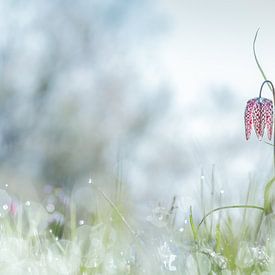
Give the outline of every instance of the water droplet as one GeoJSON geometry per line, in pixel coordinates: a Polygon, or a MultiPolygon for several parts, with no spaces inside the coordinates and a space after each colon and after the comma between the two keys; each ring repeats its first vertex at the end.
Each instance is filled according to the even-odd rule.
{"type": "Polygon", "coordinates": [[[185,219],[184,222],[184,224],[188,224],[188,219],[185,219]]]}
{"type": "Polygon", "coordinates": [[[55,211],[55,205],[51,203],[47,204],[46,208],[49,213],[51,213],[55,211]]]}
{"type": "Polygon", "coordinates": [[[60,239],[57,237],[55,237],[55,240],[58,241],[60,239]]]}
{"type": "Polygon", "coordinates": [[[50,229],[49,232],[52,233],[52,229],[50,229]]]}
{"type": "Polygon", "coordinates": [[[1,218],[2,217],[3,217],[7,215],[8,213],[9,206],[11,205],[12,201],[12,200],[8,194],[7,191],[0,189],[0,205],[3,207],[0,207],[1,218]]]}
{"type": "Polygon", "coordinates": [[[25,204],[26,206],[30,206],[31,205],[30,201],[26,201],[25,204]]]}
{"type": "Polygon", "coordinates": [[[200,178],[202,179],[200,180],[202,180],[206,179],[205,178],[204,174],[203,176],[202,174],[200,178]]]}
{"type": "Polygon", "coordinates": [[[84,220],[79,220],[79,225],[83,225],[84,224],[84,220]]]}
{"type": "Polygon", "coordinates": [[[93,184],[92,178],[89,178],[88,182],[89,184],[93,184]]]}
{"type": "Polygon", "coordinates": [[[5,184],[5,186],[7,189],[9,185],[7,184],[5,184]]]}
{"type": "Polygon", "coordinates": [[[184,228],[182,227],[178,230],[181,232],[185,231],[184,230],[184,228]]]}
{"type": "Polygon", "coordinates": [[[32,271],[31,267],[28,267],[27,269],[30,274],[32,271]]]}
{"type": "Polygon", "coordinates": [[[224,189],[220,190],[220,194],[223,195],[224,194],[224,190],[222,190],[224,189]]]}

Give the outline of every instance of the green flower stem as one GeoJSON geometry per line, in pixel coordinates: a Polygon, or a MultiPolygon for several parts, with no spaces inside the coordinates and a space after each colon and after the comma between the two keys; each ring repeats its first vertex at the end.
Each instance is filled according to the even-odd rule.
{"type": "MultiPolygon", "coordinates": [[[[267,83],[273,95],[273,104],[275,110],[275,93],[274,88],[272,82],[268,81],[268,80],[263,70],[257,57],[256,50],[256,42],[259,30],[259,27],[258,30],[256,32],[253,43],[253,50],[254,56],[257,66],[261,73],[264,79],[267,83]]],[[[274,171],[273,172],[275,176],[275,119],[274,117],[273,130],[273,167],[274,171]]],[[[263,85],[265,83],[264,81],[263,85]]]]}

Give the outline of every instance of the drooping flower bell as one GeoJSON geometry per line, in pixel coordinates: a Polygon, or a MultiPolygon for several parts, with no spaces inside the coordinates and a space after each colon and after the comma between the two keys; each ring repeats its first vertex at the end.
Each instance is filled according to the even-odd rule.
{"type": "Polygon", "coordinates": [[[265,127],[266,127],[268,139],[271,140],[272,135],[273,123],[273,102],[266,98],[261,97],[262,89],[265,83],[268,83],[272,88],[274,90],[272,83],[269,81],[264,81],[261,87],[259,97],[251,99],[247,102],[245,113],[245,127],[246,139],[248,140],[250,137],[253,125],[256,134],[259,140],[263,139],[264,131],[265,127]]]}

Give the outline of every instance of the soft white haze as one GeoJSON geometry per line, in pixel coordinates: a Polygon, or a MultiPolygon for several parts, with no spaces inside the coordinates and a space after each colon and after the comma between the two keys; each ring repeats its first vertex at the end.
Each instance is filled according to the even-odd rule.
{"type": "MultiPolygon", "coordinates": [[[[1,154],[3,176],[17,173],[35,182],[69,185],[77,181],[85,181],[90,173],[100,178],[110,171],[111,176],[121,169],[123,177],[136,199],[168,200],[175,194],[191,197],[199,188],[201,169],[205,171],[206,181],[210,178],[212,165],[215,164],[219,185],[233,200],[241,197],[247,186],[249,173],[255,176],[261,186],[271,170],[272,147],[252,137],[249,143],[245,141],[243,119],[244,108],[247,100],[258,95],[262,79],[253,58],[252,43],[257,27],[261,28],[257,43],[257,52],[262,65],[269,79],[275,82],[275,22],[273,1],[198,1],[165,0],[159,1],[111,1],[88,1],[77,4],[72,1],[45,2],[41,1],[0,2],[0,59],[1,89],[0,94],[5,101],[0,122],[3,147],[1,154]]],[[[270,98],[270,91],[264,90],[265,96],[270,98]]]]}

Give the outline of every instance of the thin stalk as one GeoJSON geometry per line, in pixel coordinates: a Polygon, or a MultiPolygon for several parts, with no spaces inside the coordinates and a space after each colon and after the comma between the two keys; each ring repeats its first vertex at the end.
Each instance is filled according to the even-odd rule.
{"type": "Polygon", "coordinates": [[[264,191],[264,206],[265,214],[267,215],[271,213],[272,213],[272,204],[271,193],[271,189],[275,181],[275,177],[270,180],[270,181],[266,183],[264,191]]]}
{"type": "Polygon", "coordinates": [[[196,227],[194,223],[192,211],[192,207],[190,205],[189,223],[190,221],[191,228],[193,235],[194,241],[197,242],[198,238],[198,232],[196,227]]]}
{"type": "MultiPolygon", "coordinates": [[[[212,166],[211,182],[211,208],[212,210],[214,206],[214,202],[215,188],[215,165],[212,166]]],[[[211,218],[210,229],[210,234],[212,234],[213,226],[213,217],[211,218]]],[[[205,217],[205,214],[204,215],[205,217]]]]}
{"type": "Polygon", "coordinates": [[[113,201],[106,195],[104,191],[99,188],[94,184],[92,185],[96,190],[96,191],[100,193],[104,198],[111,206],[115,211],[127,228],[134,237],[137,237],[137,235],[133,228],[132,228],[123,215],[113,201]]]}
{"type": "Polygon", "coordinates": [[[170,217],[170,223],[173,228],[175,224],[176,214],[177,207],[176,204],[176,196],[173,196],[172,204],[171,205],[168,216],[170,217]]]}
{"type": "Polygon", "coordinates": [[[73,240],[76,235],[76,208],[74,203],[71,199],[70,208],[70,227],[71,233],[71,237],[73,240]]]}
{"type": "Polygon", "coordinates": [[[249,208],[256,209],[260,210],[264,212],[266,210],[262,207],[253,205],[231,205],[233,206],[229,206],[219,207],[214,209],[209,212],[203,217],[198,226],[198,229],[208,216],[209,216],[213,213],[218,211],[226,209],[243,208],[249,208]]]}
{"type": "MultiPolygon", "coordinates": [[[[272,82],[268,80],[265,80],[262,84],[260,89],[259,98],[261,98],[262,90],[265,84],[268,84],[272,92],[273,96],[273,109],[275,108],[274,103],[275,105],[275,90],[272,82]]],[[[275,117],[272,119],[274,119],[273,124],[273,161],[274,175],[275,173],[275,145],[274,147],[275,143],[275,117]]]]}
{"type": "MultiPolygon", "coordinates": [[[[205,178],[203,168],[201,168],[200,184],[200,189],[201,193],[200,191],[201,208],[203,211],[203,215],[207,214],[206,213],[205,208],[204,193],[204,180],[205,178]]],[[[206,227],[206,224],[205,225],[206,227]]]]}
{"type": "Polygon", "coordinates": [[[266,79],[267,81],[267,78],[261,66],[257,57],[256,50],[256,42],[259,30],[261,29],[259,28],[258,28],[255,35],[253,43],[253,50],[254,56],[257,66],[261,73],[265,81],[266,79]]]}

